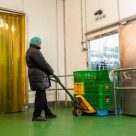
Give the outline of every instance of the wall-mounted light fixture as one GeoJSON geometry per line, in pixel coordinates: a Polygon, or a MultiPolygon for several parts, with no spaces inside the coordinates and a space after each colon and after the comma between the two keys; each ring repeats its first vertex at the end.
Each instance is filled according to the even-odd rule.
{"type": "Polygon", "coordinates": [[[98,10],[94,13],[95,16],[98,15],[102,14],[104,12],[100,9],[98,10]]]}
{"type": "Polygon", "coordinates": [[[97,10],[94,14],[96,18],[94,19],[97,21],[102,19],[106,17],[106,15],[104,14],[102,9],[98,9],[100,10],[97,10]]]}

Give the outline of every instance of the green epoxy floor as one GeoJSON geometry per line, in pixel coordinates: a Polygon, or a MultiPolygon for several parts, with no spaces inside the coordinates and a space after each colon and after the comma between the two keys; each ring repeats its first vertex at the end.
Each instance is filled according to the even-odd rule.
{"type": "Polygon", "coordinates": [[[32,113],[30,112],[13,113],[11,114],[0,115],[0,136],[135,136],[136,134],[136,117],[126,116],[117,116],[119,117],[111,116],[102,117],[94,116],[84,116],[76,117],[71,114],[71,109],[67,108],[59,108],[54,111],[55,112],[56,112],[58,117],[55,119],[51,119],[47,121],[43,122],[32,122],[31,119],[32,113]]]}

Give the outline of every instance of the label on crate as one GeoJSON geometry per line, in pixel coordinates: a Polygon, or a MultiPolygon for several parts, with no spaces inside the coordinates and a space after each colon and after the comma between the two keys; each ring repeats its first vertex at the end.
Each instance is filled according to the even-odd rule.
{"type": "Polygon", "coordinates": [[[109,101],[109,97],[107,95],[106,99],[106,103],[110,102],[109,101]]]}
{"type": "Polygon", "coordinates": [[[74,94],[78,94],[83,95],[84,93],[84,83],[74,83],[74,94]]]}

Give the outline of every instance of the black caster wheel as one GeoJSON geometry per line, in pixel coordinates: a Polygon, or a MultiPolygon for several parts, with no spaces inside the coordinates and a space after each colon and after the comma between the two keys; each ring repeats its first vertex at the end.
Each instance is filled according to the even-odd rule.
{"type": "Polygon", "coordinates": [[[74,116],[82,116],[83,112],[81,109],[75,108],[77,109],[73,109],[73,111],[72,111],[74,116]]]}

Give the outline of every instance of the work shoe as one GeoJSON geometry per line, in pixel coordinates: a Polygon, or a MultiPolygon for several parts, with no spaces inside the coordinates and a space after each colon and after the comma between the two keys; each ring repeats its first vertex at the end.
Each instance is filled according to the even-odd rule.
{"type": "Polygon", "coordinates": [[[56,118],[57,117],[56,114],[53,113],[49,114],[45,115],[45,116],[47,119],[52,118],[56,118]]]}
{"type": "Polygon", "coordinates": [[[48,120],[44,117],[38,116],[40,117],[34,117],[33,116],[32,121],[44,121],[48,120]]]}

